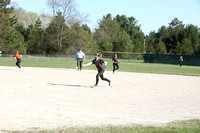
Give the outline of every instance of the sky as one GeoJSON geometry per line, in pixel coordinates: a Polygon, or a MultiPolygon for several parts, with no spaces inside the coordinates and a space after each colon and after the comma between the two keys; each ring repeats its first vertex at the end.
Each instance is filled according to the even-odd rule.
{"type": "MultiPolygon", "coordinates": [[[[93,30],[98,27],[98,22],[106,15],[110,13],[114,18],[117,15],[126,15],[126,17],[134,17],[139,22],[136,24],[141,26],[141,29],[145,35],[149,35],[150,32],[153,31],[157,32],[159,28],[164,25],[168,27],[170,22],[175,18],[178,18],[184,25],[192,24],[200,28],[200,0],[75,0],[77,10],[83,14],[88,14],[88,21],[85,23],[93,30]]],[[[24,9],[28,12],[35,12],[39,14],[46,13],[44,14],[53,13],[47,6],[47,0],[11,0],[11,2],[16,2],[20,7],[24,9]]]]}

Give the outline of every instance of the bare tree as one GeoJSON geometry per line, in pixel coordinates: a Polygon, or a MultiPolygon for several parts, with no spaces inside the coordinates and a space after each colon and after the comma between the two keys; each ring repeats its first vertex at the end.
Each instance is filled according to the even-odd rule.
{"type": "Polygon", "coordinates": [[[75,0],[47,0],[47,4],[51,9],[52,7],[53,12],[53,16],[57,18],[57,19],[62,18],[63,18],[65,22],[63,23],[59,23],[59,21],[57,21],[56,27],[55,27],[57,31],[57,42],[58,46],[61,46],[63,41],[64,36],[65,24],[68,24],[66,25],[71,26],[75,24],[80,24],[87,18],[86,15],[81,15],[76,9],[76,7],[75,0]]]}
{"type": "Polygon", "coordinates": [[[58,8],[62,5],[59,4],[59,0],[47,0],[47,4],[51,9],[52,7],[53,12],[53,16],[55,16],[56,13],[58,8]]]}
{"type": "Polygon", "coordinates": [[[73,14],[74,11],[75,13],[75,9],[74,0],[47,0],[47,4],[51,9],[52,7],[53,12],[53,16],[55,16],[57,12],[61,12],[63,17],[66,19],[64,20],[67,20],[69,16],[73,14]]]}
{"type": "Polygon", "coordinates": [[[75,4],[75,0],[47,0],[47,4],[51,9],[52,7],[53,12],[53,16],[54,16],[59,12],[61,12],[63,17],[65,20],[67,24],[72,25],[76,23],[80,23],[79,24],[83,22],[87,21],[87,16],[89,15],[84,15],[77,11],[76,6],[77,8],[76,2],[75,4]]]}
{"type": "Polygon", "coordinates": [[[66,20],[70,17],[68,16],[72,16],[76,11],[75,7],[74,0],[61,0],[61,5],[62,3],[61,8],[63,12],[63,16],[65,19],[66,20]]]}

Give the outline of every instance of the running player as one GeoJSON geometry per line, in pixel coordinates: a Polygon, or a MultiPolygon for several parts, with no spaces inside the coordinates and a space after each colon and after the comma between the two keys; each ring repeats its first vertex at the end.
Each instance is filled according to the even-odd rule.
{"type": "Polygon", "coordinates": [[[94,87],[98,86],[99,78],[99,77],[103,80],[108,82],[110,87],[111,82],[112,81],[106,78],[104,78],[103,74],[105,71],[105,67],[106,69],[107,62],[101,59],[102,56],[101,53],[96,53],[95,55],[95,59],[90,62],[91,63],[83,64],[83,66],[88,66],[92,64],[95,64],[96,68],[97,68],[98,72],[96,76],[96,84],[92,87],[94,87]]]}
{"type": "Polygon", "coordinates": [[[183,58],[184,57],[180,56],[179,61],[178,59],[180,67],[182,67],[183,58]]]}
{"type": "Polygon", "coordinates": [[[22,55],[20,55],[18,51],[15,51],[15,56],[13,57],[17,59],[16,65],[21,69],[20,62],[21,64],[21,59],[22,55]]]}
{"type": "Polygon", "coordinates": [[[112,58],[113,62],[113,75],[114,73],[118,68],[119,70],[119,64],[118,66],[119,61],[116,53],[115,52],[113,59],[112,58]],[[116,69],[116,67],[117,67],[117,68],[116,69]]]}

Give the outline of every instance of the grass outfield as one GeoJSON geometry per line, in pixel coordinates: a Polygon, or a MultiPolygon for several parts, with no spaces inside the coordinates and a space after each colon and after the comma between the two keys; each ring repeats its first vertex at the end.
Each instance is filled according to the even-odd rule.
{"type": "MultiPolygon", "coordinates": [[[[143,60],[122,60],[121,58],[119,66],[121,66],[120,67],[119,71],[132,72],[152,73],[161,74],[166,74],[183,75],[200,76],[200,66],[187,66],[183,64],[183,66],[181,69],[178,64],[176,65],[167,64],[147,63],[143,63],[143,60]]],[[[73,58],[67,58],[41,57],[31,57],[27,58],[22,58],[22,64],[21,62],[22,67],[39,67],[58,68],[62,68],[75,69],[76,63],[75,59],[73,58]]],[[[15,64],[16,60],[12,58],[4,57],[0,57],[0,66],[15,66],[15,64]]],[[[107,70],[112,70],[112,60],[110,59],[105,59],[108,63],[107,70]]],[[[92,66],[85,67],[82,69],[90,69],[94,70],[96,69],[95,66],[91,65],[92,66]]],[[[83,63],[87,63],[91,61],[93,59],[88,59],[83,63]]]]}
{"type": "Polygon", "coordinates": [[[122,126],[116,126],[98,127],[91,127],[77,128],[79,127],[57,129],[49,130],[31,129],[27,131],[7,131],[5,132],[12,133],[10,132],[19,133],[35,133],[33,132],[42,133],[199,133],[200,131],[200,120],[186,120],[188,121],[173,122],[161,127],[151,126],[139,126],[141,125],[126,126],[120,127],[122,126]]]}

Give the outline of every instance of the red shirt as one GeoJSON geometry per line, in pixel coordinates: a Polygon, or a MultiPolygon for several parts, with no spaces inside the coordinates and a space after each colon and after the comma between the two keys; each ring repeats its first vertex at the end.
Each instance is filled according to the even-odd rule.
{"type": "Polygon", "coordinates": [[[114,57],[113,60],[115,63],[118,63],[118,58],[116,57],[114,57]]]}
{"type": "Polygon", "coordinates": [[[21,59],[21,57],[19,53],[16,53],[15,55],[16,59],[21,59]]]}

